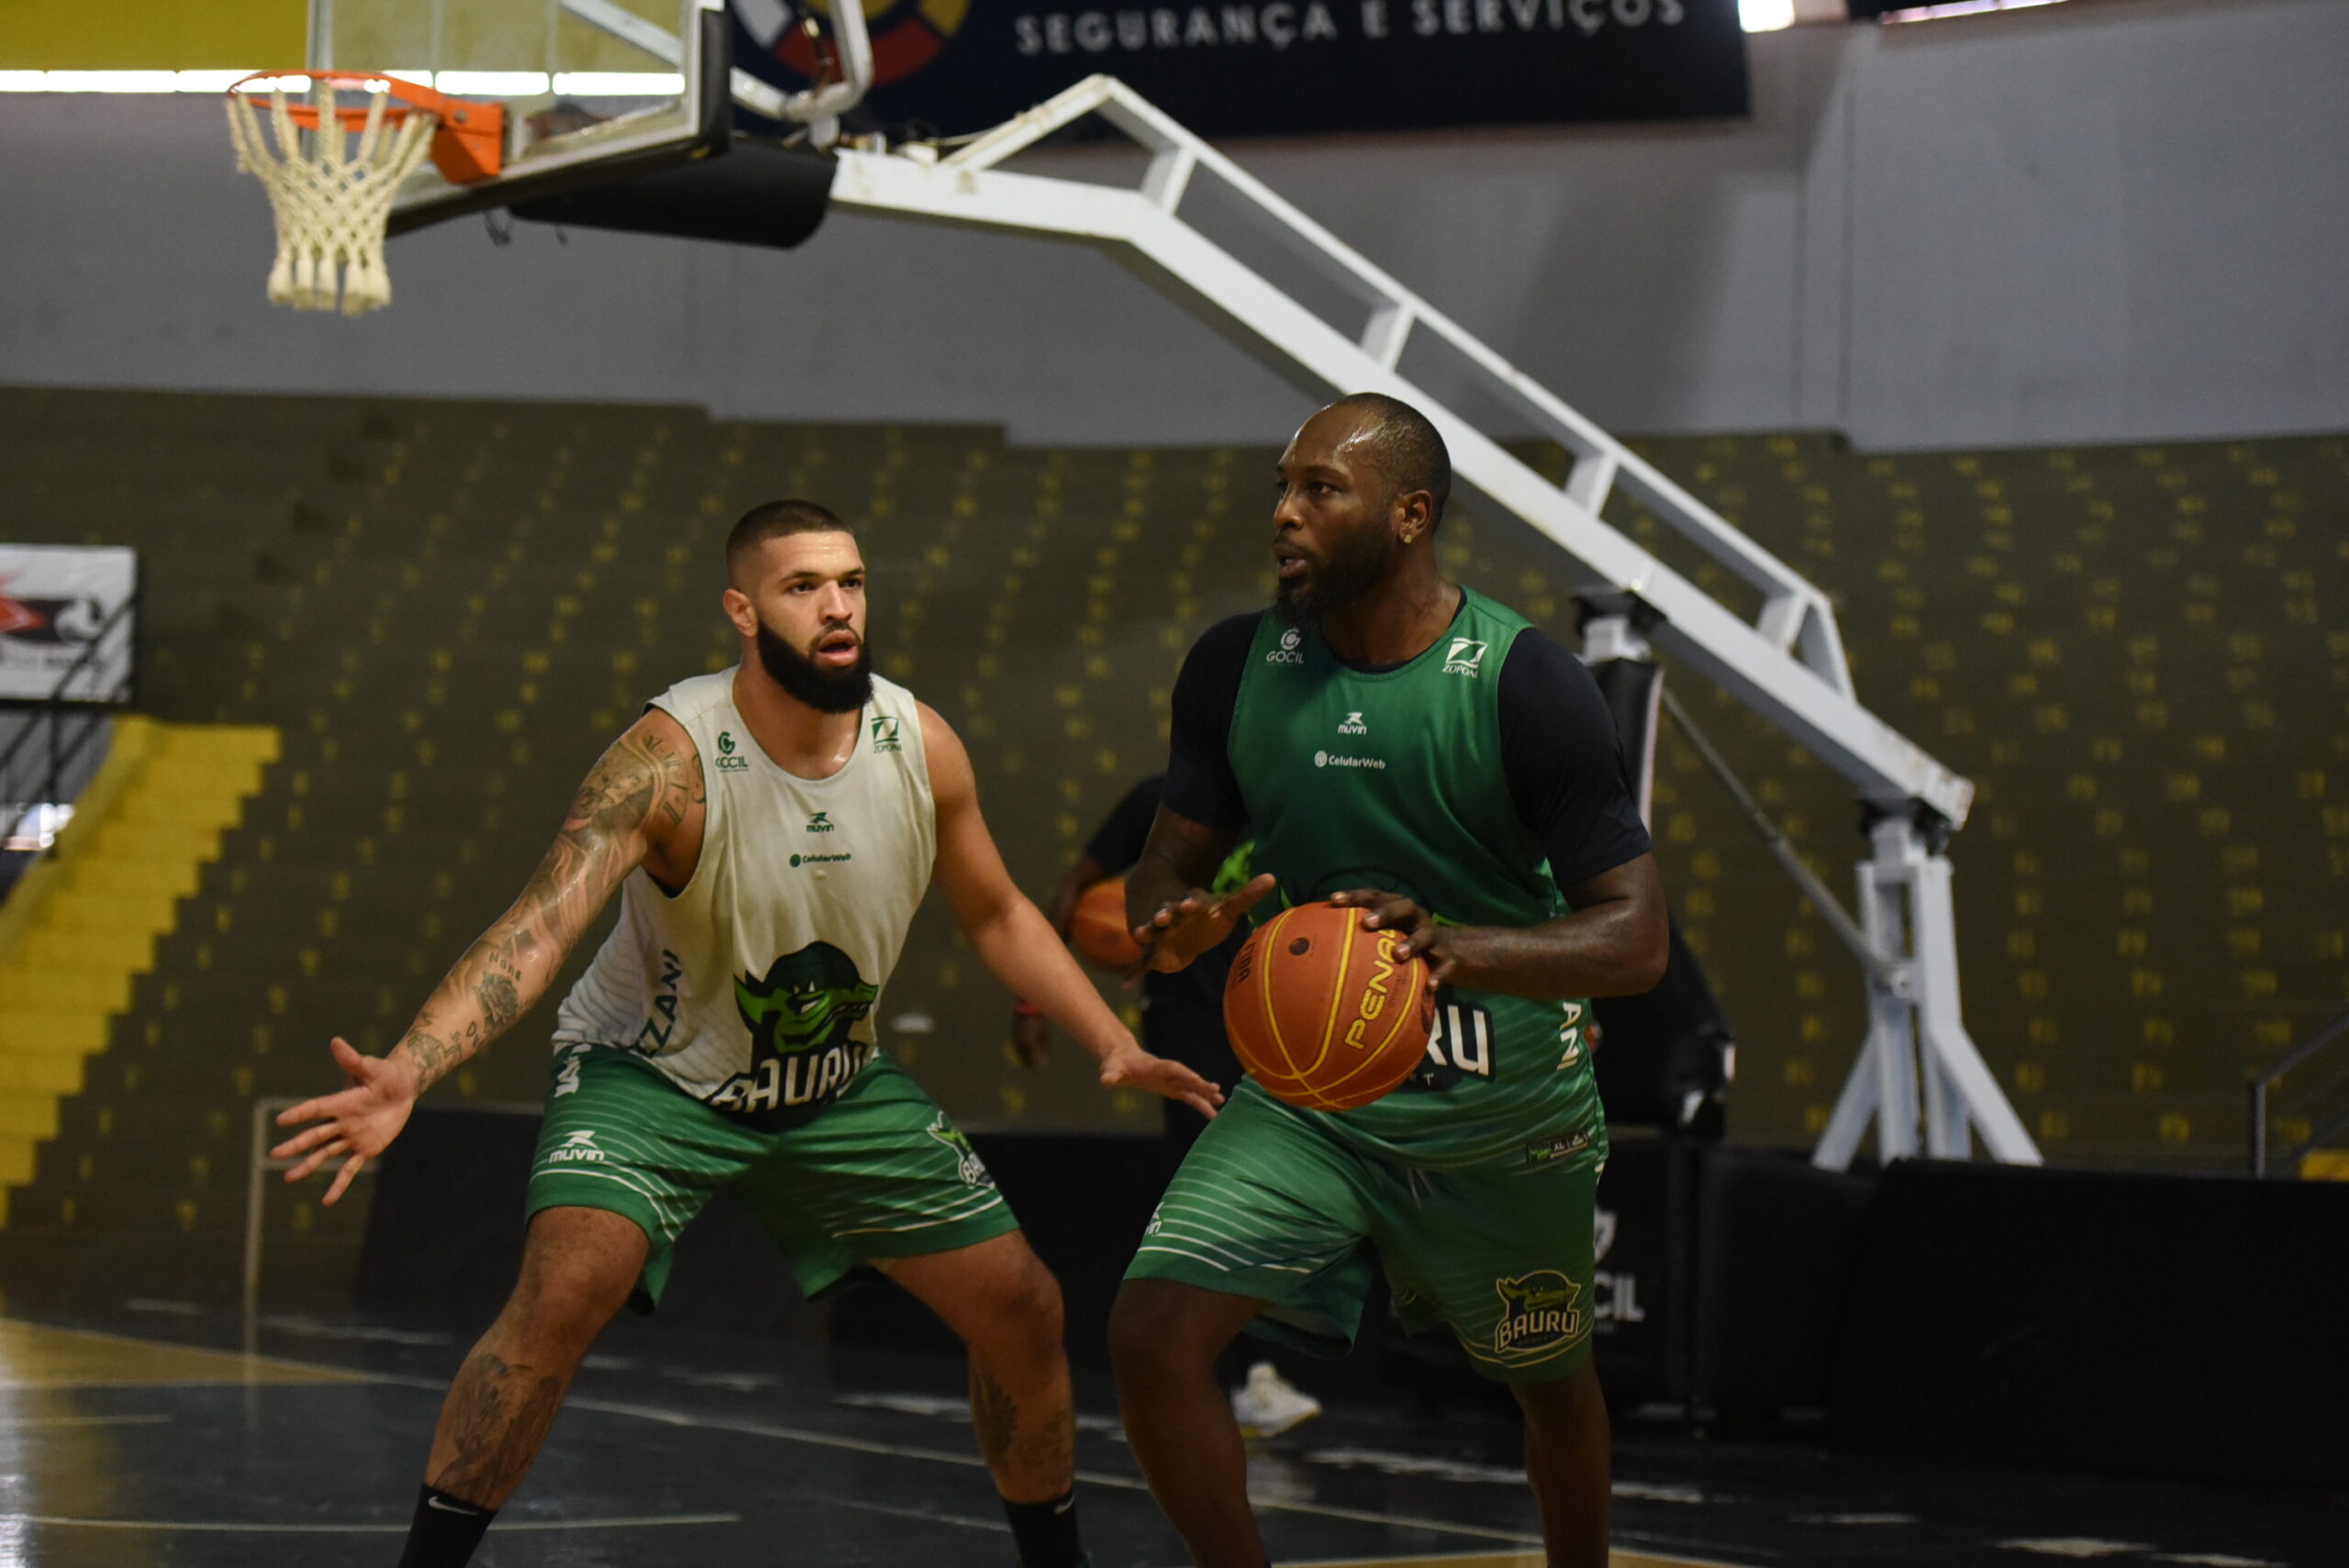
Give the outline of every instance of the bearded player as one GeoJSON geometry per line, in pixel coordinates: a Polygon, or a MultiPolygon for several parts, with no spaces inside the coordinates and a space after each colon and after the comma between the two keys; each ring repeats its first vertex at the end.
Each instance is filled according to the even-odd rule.
{"type": "Polygon", "coordinates": [[[729,534],[723,609],[741,640],[739,665],[672,686],[600,759],[522,895],[461,959],[386,1057],[368,1058],[337,1039],[331,1051],[352,1086],[284,1112],[281,1124],[313,1123],[276,1149],[296,1181],[340,1158],[328,1203],[398,1134],[418,1096],[537,1003],[616,887],[623,899],[618,926],[559,1011],[546,1119],[529,1189],[529,1239],[514,1295],[458,1373],[440,1418],[402,1568],[463,1564],[537,1453],[584,1353],[624,1301],[657,1301],[679,1232],[718,1188],[730,1186],[785,1252],[811,1298],[843,1284],[862,1264],[880,1269],[930,1307],[966,1341],[978,1439],[1026,1568],[1074,1568],[1084,1561],[1072,1505],[1074,1427],[1058,1291],[960,1130],[878,1047],[872,1017],[926,887],[934,878],[981,961],[1099,1058],[1102,1084],[1146,1088],[1212,1115],[1220,1094],[1189,1069],[1143,1052],[1008,876],[981,816],[968,753],[937,713],[868,669],[865,569],[852,532],[823,506],[790,499],[756,507],[729,534]]]}
{"type": "Polygon", "coordinates": [[[1603,699],[1579,662],[1515,613],[1441,576],[1433,547],[1451,478],[1439,432],[1408,404],[1365,394],[1324,407],[1298,430],[1280,460],[1273,547],[1279,577],[1274,609],[1213,626],[1188,653],[1174,695],[1170,769],[1142,861],[1128,877],[1129,916],[1155,971],[1175,971],[1220,942],[1250,907],[1276,891],[1283,905],[1330,898],[1401,934],[1438,980],[1436,1030],[1419,1072],[1386,1098],[1344,1113],[1295,1109],[1247,1081],[1186,1157],[1129,1270],[1109,1329],[1127,1430],[1150,1486],[1201,1565],[1263,1568],[1268,1560],[1247,1502],[1242,1443],[1211,1368],[1239,1330],[1332,1354],[1352,1345],[1375,1251],[1409,1327],[1448,1323],[1477,1370],[1508,1385],[1526,1415],[1525,1458],[1554,1568],[1604,1568],[1607,1553],[1610,1440],[1591,1357],[1594,1195],[1609,1144],[1586,1043],[1587,998],[1648,990],[1666,963],[1665,900],[1603,699]],[[1255,834],[1254,881],[1221,899],[1203,892],[1241,822],[1255,834]]]}

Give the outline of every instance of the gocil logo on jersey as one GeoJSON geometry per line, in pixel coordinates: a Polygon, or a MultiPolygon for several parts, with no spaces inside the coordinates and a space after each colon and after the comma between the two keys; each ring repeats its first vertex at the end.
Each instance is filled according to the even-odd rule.
{"type": "Polygon", "coordinates": [[[596,1133],[589,1129],[569,1132],[563,1145],[549,1151],[547,1158],[550,1163],[570,1163],[576,1162],[601,1163],[607,1160],[607,1152],[595,1146],[596,1133]]]}
{"type": "Polygon", "coordinates": [[[1300,665],[1305,662],[1300,649],[1302,635],[1296,628],[1289,628],[1283,632],[1279,640],[1279,647],[1265,655],[1265,662],[1272,663],[1300,665]]]}
{"type": "Polygon", "coordinates": [[[729,1081],[708,1101],[720,1108],[753,1112],[816,1105],[835,1096],[872,1059],[877,1048],[850,1038],[854,1025],[870,1014],[879,989],[863,981],[852,959],[834,945],[820,940],[775,960],[763,978],[739,974],[734,982],[738,1011],[751,1036],[752,1068],[729,1081]]]}
{"type": "Polygon", "coordinates": [[[872,748],[874,752],[902,752],[901,720],[896,717],[885,715],[875,715],[869,721],[872,748]]]}
{"type": "Polygon", "coordinates": [[[718,756],[717,760],[718,770],[721,772],[745,771],[749,767],[747,758],[737,754],[736,743],[729,731],[721,731],[718,737],[718,756]]]}
{"type": "Polygon", "coordinates": [[[1488,646],[1485,641],[1455,637],[1452,641],[1442,667],[1442,673],[1477,678],[1488,646]]]}
{"type": "Polygon", "coordinates": [[[1582,1336],[1587,1318],[1577,1303],[1583,1287],[1562,1272],[1537,1269],[1521,1277],[1496,1279],[1495,1285],[1505,1310],[1495,1330],[1494,1347],[1497,1353],[1536,1351],[1571,1342],[1582,1336]]]}

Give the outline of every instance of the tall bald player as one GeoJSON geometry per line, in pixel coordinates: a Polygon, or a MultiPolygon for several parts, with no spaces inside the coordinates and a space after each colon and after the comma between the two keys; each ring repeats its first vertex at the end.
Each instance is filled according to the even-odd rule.
{"type": "Polygon", "coordinates": [[[1174,693],[1170,767],[1142,862],[1128,877],[1129,913],[1156,970],[1183,968],[1276,889],[1284,905],[1333,897],[1406,937],[1438,979],[1436,1032],[1419,1073],[1381,1101],[1340,1114],[1296,1109],[1246,1082],[1190,1151],[1143,1239],[1112,1316],[1111,1341],[1130,1438],[1151,1486],[1201,1565],[1264,1568],[1265,1552],[1248,1506],[1241,1440],[1210,1368],[1241,1327],[1331,1354],[1352,1344],[1375,1249],[1408,1323],[1448,1322],[1479,1372],[1508,1384],[1526,1414],[1525,1459],[1556,1568],[1602,1568],[1607,1561],[1609,1433],[1590,1356],[1595,1189],[1609,1145],[1584,1034],[1588,997],[1648,990],[1666,963],[1665,902],[1604,703],[1580,662],[1515,613],[1441,576],[1433,545],[1451,479],[1440,434],[1408,405],[1367,394],[1340,400],[1306,421],[1280,459],[1272,543],[1279,584],[1272,610],[1210,628],[1188,655],[1174,693]],[[1257,879],[1221,899],[1203,892],[1241,823],[1252,825],[1257,879]]]}
{"type": "Polygon", "coordinates": [[[327,1203],[399,1134],[417,1096],[537,1003],[616,887],[623,896],[619,923],[559,1011],[547,1115],[529,1191],[529,1239],[514,1295],[456,1375],[438,1426],[402,1568],[462,1564],[535,1457],[584,1353],[624,1301],[658,1299],[677,1235],[717,1189],[732,1187],[785,1253],[810,1297],[841,1285],[861,1263],[878,1267],[930,1307],[965,1340],[978,1440],[1028,1568],[1070,1568],[1084,1562],[1072,1507],[1074,1424],[1058,1292],[961,1131],[879,1048],[872,1018],[925,889],[934,878],[981,961],[1099,1058],[1102,1084],[1146,1088],[1213,1115],[1219,1094],[1189,1069],[1142,1051],[1008,876],[981,816],[968,753],[939,715],[868,667],[865,565],[841,520],[814,503],[784,500],[751,510],[729,536],[723,610],[741,640],[739,665],[672,686],[599,760],[521,896],[462,956],[384,1058],[330,1045],[351,1086],[285,1111],[282,1124],[312,1124],[277,1148],[296,1181],[340,1159],[327,1203]]]}

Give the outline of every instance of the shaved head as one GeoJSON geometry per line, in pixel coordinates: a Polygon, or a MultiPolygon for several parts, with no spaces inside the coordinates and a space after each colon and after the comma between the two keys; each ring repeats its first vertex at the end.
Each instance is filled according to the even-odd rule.
{"type": "Polygon", "coordinates": [[[1353,414],[1360,420],[1361,434],[1345,444],[1366,450],[1372,465],[1390,487],[1390,496],[1422,490],[1430,495],[1430,530],[1439,525],[1450,492],[1452,473],[1446,445],[1431,422],[1415,407],[1396,398],[1375,393],[1358,393],[1337,400],[1319,412],[1323,415],[1353,414]]]}
{"type": "Polygon", "coordinates": [[[787,498],[763,504],[745,513],[731,528],[726,543],[726,559],[729,580],[736,588],[749,591],[746,581],[760,547],[773,539],[804,533],[838,532],[854,534],[848,525],[828,507],[806,499],[787,498]]]}

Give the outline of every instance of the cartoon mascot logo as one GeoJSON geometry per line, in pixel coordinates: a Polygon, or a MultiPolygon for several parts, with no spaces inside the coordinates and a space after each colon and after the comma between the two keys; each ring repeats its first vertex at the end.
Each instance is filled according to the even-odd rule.
{"type": "Polygon", "coordinates": [[[1563,1273],[1540,1269],[1519,1278],[1501,1278],[1494,1283],[1505,1311],[1495,1331],[1496,1352],[1531,1351],[1571,1341],[1582,1334],[1586,1317],[1576,1305],[1583,1287],[1563,1273]]]}
{"type": "Polygon", "coordinates": [[[963,1131],[950,1123],[944,1112],[941,1110],[927,1129],[929,1136],[942,1144],[957,1156],[959,1175],[965,1184],[973,1187],[994,1186],[994,1179],[963,1131]]]}
{"type": "Polygon", "coordinates": [[[820,940],[774,961],[763,979],[740,974],[734,983],[738,1009],[752,1038],[754,1060],[774,1055],[793,1055],[844,1043],[853,1025],[870,1014],[879,989],[863,981],[854,963],[841,950],[820,940]]]}

